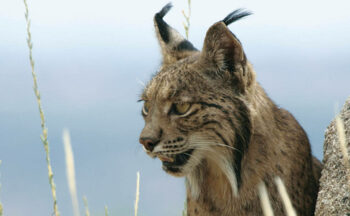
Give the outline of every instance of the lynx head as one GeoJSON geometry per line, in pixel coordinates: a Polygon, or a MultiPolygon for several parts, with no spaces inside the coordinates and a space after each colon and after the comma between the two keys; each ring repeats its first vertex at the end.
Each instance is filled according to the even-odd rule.
{"type": "Polygon", "coordinates": [[[161,49],[163,61],[159,70],[147,85],[142,94],[140,100],[144,102],[142,112],[145,122],[145,126],[140,136],[140,142],[149,156],[159,158],[162,162],[164,171],[175,176],[187,176],[195,173],[197,168],[212,163],[223,171],[232,185],[232,189],[236,194],[239,181],[240,165],[243,153],[249,143],[251,126],[249,112],[245,100],[255,82],[254,73],[248,63],[241,44],[233,33],[226,27],[231,23],[250,14],[241,10],[234,11],[221,21],[214,24],[207,31],[202,51],[198,51],[193,45],[162,19],[172,6],[168,4],[153,17],[157,36],[161,49]]]}

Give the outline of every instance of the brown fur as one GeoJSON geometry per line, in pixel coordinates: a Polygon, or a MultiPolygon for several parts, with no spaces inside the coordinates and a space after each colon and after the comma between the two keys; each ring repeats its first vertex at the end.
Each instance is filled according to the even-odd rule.
{"type": "Polygon", "coordinates": [[[187,216],[201,215],[200,216],[262,215],[257,186],[262,180],[266,185],[275,215],[285,215],[281,199],[273,182],[278,175],[283,181],[298,215],[313,215],[317,194],[321,164],[312,157],[310,146],[306,133],[290,113],[274,104],[255,79],[255,72],[245,56],[241,43],[229,30],[224,22],[215,23],[207,32],[202,52],[190,46],[181,49],[175,47],[180,43],[190,44],[173,29],[158,20],[166,14],[156,14],[155,25],[163,56],[163,65],[146,87],[141,97],[147,104],[147,113],[144,113],[145,125],[139,140],[145,147],[146,152],[153,157],[159,156],[181,161],[177,156],[188,157],[187,163],[176,166],[168,166],[163,161],[163,170],[175,176],[185,176],[187,181],[187,216]],[[191,103],[189,111],[182,115],[174,113],[174,104],[191,103]],[[185,153],[190,149],[194,150],[190,153],[185,153]],[[168,41],[163,40],[167,36],[168,41]]]}

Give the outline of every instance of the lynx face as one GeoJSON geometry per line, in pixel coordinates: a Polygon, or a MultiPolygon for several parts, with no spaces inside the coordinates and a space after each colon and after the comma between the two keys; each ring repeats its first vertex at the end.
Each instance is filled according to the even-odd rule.
{"type": "Polygon", "coordinates": [[[223,135],[218,132],[228,125],[223,121],[226,115],[219,109],[220,105],[216,104],[213,97],[208,98],[209,93],[213,95],[213,89],[203,77],[193,75],[196,74],[195,69],[190,67],[196,62],[182,62],[162,69],[150,83],[146,89],[142,97],[144,104],[142,112],[146,124],[141,134],[140,141],[144,146],[145,151],[152,157],[157,157],[162,161],[164,170],[169,173],[178,176],[185,175],[200,163],[206,153],[209,154],[212,146],[216,143],[222,145],[228,144],[223,135]]]}
{"type": "Polygon", "coordinates": [[[144,102],[142,113],[145,121],[145,126],[140,136],[140,142],[149,156],[159,158],[162,162],[164,171],[175,176],[184,176],[192,172],[194,168],[201,165],[203,161],[215,162],[220,168],[232,173],[241,166],[232,167],[232,164],[240,164],[243,151],[250,138],[250,122],[248,109],[242,96],[249,86],[254,77],[250,70],[240,43],[228,29],[226,25],[248,14],[243,14],[239,11],[222,21],[215,24],[208,30],[202,51],[200,52],[196,49],[175,30],[166,24],[162,18],[170,8],[170,5],[155,15],[156,30],[163,56],[163,63],[159,71],[146,86],[140,100],[144,102]],[[231,157],[235,161],[230,161],[231,157]]]}
{"type": "Polygon", "coordinates": [[[145,90],[142,99],[144,103],[142,114],[145,120],[145,126],[141,134],[140,141],[144,146],[145,151],[152,157],[157,157],[162,161],[164,170],[169,173],[176,176],[182,176],[191,172],[193,168],[200,164],[203,159],[207,159],[234,153],[235,148],[239,151],[240,147],[234,146],[235,136],[238,132],[239,128],[235,128],[243,121],[247,121],[237,109],[237,106],[243,106],[228,94],[225,94],[225,89],[217,83],[201,75],[196,69],[196,57],[192,58],[162,69],[153,79],[145,90]]]}

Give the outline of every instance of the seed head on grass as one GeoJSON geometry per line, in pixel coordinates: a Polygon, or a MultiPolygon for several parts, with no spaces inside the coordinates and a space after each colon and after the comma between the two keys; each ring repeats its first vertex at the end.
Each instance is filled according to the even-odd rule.
{"type": "Polygon", "coordinates": [[[105,210],[105,216],[109,216],[108,208],[106,204],[104,208],[105,210]]]}
{"type": "Polygon", "coordinates": [[[27,38],[27,43],[29,50],[29,57],[33,82],[33,87],[39,110],[40,117],[41,121],[41,125],[42,131],[41,140],[44,146],[44,148],[46,155],[46,160],[48,171],[49,182],[51,189],[53,201],[54,212],[55,216],[59,216],[60,215],[58,209],[56,195],[56,187],[54,182],[53,173],[50,160],[50,155],[48,137],[48,132],[45,121],[45,117],[43,112],[40,93],[38,89],[37,79],[36,74],[34,68],[34,61],[32,53],[32,50],[33,46],[31,34],[30,27],[31,22],[29,16],[29,11],[28,7],[27,2],[26,0],[23,0],[25,8],[25,18],[26,22],[27,38]]]}
{"type": "Polygon", "coordinates": [[[182,12],[182,13],[185,19],[185,22],[183,22],[184,30],[185,28],[186,39],[188,39],[189,35],[190,22],[191,10],[191,0],[188,0],[188,10],[187,15],[184,11],[183,9],[182,12]]]}
{"type": "Polygon", "coordinates": [[[90,211],[89,211],[87,198],[84,196],[83,198],[85,210],[85,216],[90,216],[90,211]]]}
{"type": "Polygon", "coordinates": [[[71,143],[70,135],[68,130],[64,128],[63,135],[63,140],[65,152],[66,162],[66,166],[67,180],[71,197],[73,208],[73,210],[74,216],[80,216],[80,212],[79,207],[77,195],[76,183],[75,174],[74,157],[72,148],[71,143]]]}
{"type": "Polygon", "coordinates": [[[135,216],[137,216],[138,210],[139,194],[139,187],[140,177],[140,173],[138,170],[137,175],[136,190],[136,195],[134,207],[135,212],[135,216]]]}

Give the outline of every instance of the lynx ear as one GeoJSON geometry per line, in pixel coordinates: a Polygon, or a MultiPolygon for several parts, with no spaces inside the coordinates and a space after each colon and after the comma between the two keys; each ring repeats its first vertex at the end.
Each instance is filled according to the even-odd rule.
{"type": "Polygon", "coordinates": [[[180,35],[181,34],[167,24],[162,18],[168,13],[172,6],[170,2],[162,8],[162,10],[155,14],[154,18],[154,22],[157,36],[161,49],[163,58],[163,65],[171,64],[179,60],[187,57],[193,54],[198,51],[190,42],[180,35]]]}
{"type": "MultiPolygon", "coordinates": [[[[245,69],[247,64],[247,60],[241,44],[234,34],[226,26],[242,18],[251,14],[250,12],[245,12],[239,9],[231,13],[223,20],[214,24],[207,31],[201,55],[201,62],[206,65],[206,68],[211,68],[209,75],[213,77],[217,76],[226,77],[229,75],[233,81],[238,82],[242,82],[246,73],[245,69]]],[[[243,83],[236,83],[239,84],[245,84],[243,83]]]]}

